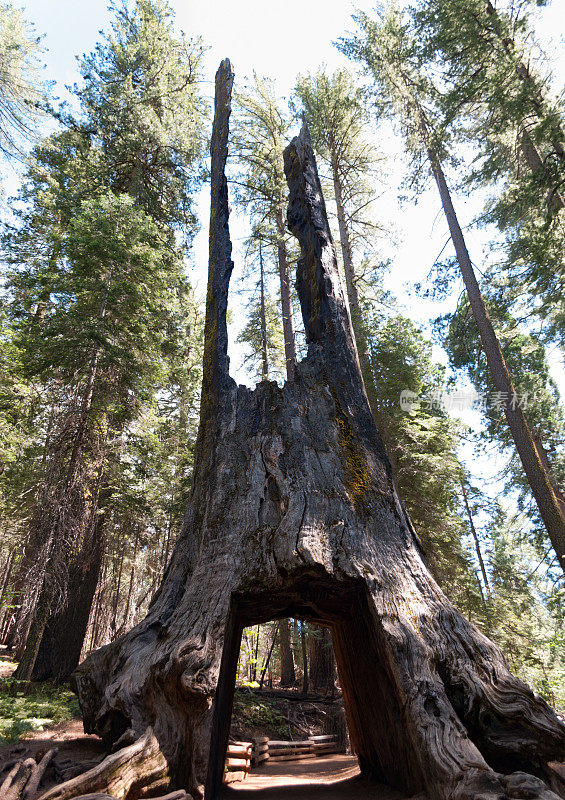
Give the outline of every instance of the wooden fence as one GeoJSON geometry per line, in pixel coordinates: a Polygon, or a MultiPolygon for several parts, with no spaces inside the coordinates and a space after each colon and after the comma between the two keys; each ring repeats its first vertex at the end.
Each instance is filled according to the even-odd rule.
{"type": "Polygon", "coordinates": [[[237,781],[241,781],[245,779],[250,770],[253,750],[253,742],[230,742],[227,749],[225,765],[224,783],[228,783],[237,781]]]}
{"type": "Polygon", "coordinates": [[[305,740],[299,741],[293,741],[271,740],[267,737],[254,737],[252,742],[230,742],[226,755],[224,783],[245,780],[252,766],[260,766],[269,762],[300,761],[343,752],[343,748],[339,745],[337,735],[322,735],[312,736],[305,740]]]}

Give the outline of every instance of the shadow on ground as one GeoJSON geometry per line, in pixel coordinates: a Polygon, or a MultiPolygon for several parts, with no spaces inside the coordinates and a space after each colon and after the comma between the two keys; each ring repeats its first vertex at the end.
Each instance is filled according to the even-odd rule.
{"type": "MultiPolygon", "coordinates": [[[[302,762],[287,762],[272,764],[253,770],[245,781],[225,787],[222,796],[225,800],[407,800],[403,794],[383,785],[373,783],[361,778],[356,757],[343,755],[335,755],[302,762]]],[[[423,794],[412,800],[427,800],[423,794]]]]}

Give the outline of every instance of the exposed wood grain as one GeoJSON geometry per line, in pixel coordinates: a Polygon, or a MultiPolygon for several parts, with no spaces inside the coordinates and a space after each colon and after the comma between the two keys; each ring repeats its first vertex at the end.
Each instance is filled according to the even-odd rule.
{"type": "Polygon", "coordinates": [[[102,762],[86,772],[53,788],[42,795],[40,800],[69,800],[88,793],[107,793],[119,800],[127,800],[131,797],[138,797],[142,787],[166,776],[168,771],[166,760],[160,750],[159,743],[149,727],[142,736],[133,744],[107,756],[102,762]]]}

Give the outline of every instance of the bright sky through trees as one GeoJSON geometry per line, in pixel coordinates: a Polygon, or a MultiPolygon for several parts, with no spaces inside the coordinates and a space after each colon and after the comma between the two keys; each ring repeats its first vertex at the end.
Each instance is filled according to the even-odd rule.
{"type": "MultiPolygon", "coordinates": [[[[288,0],[283,5],[255,0],[241,0],[236,4],[227,0],[189,0],[169,0],[175,13],[177,26],[189,36],[201,36],[208,49],[205,56],[204,94],[211,98],[214,74],[221,59],[228,56],[234,65],[237,84],[253,73],[275,79],[279,96],[289,99],[298,74],[316,70],[324,62],[330,72],[339,67],[355,68],[331,43],[355,28],[351,16],[356,7],[370,14],[374,3],[370,0],[344,3],[339,0],[288,0]]],[[[431,267],[449,237],[433,187],[422,194],[417,205],[411,198],[400,206],[398,199],[399,184],[403,173],[401,140],[388,129],[389,133],[379,140],[379,145],[387,159],[379,200],[374,204],[374,214],[392,227],[395,243],[382,240],[382,256],[394,259],[386,283],[404,306],[404,313],[429,330],[428,322],[439,314],[453,310],[461,285],[448,305],[433,303],[416,296],[413,290],[414,283],[425,282],[431,267]]],[[[107,28],[110,17],[106,0],[90,0],[83,4],[72,0],[27,0],[23,5],[28,18],[44,36],[46,77],[56,82],[54,93],[64,100],[70,97],[63,87],[78,80],[75,57],[94,48],[100,28],[107,28]]],[[[537,12],[535,30],[550,58],[548,66],[555,75],[555,91],[559,90],[565,76],[564,33],[560,3],[555,3],[537,12]]],[[[208,189],[204,186],[199,205],[202,230],[195,240],[189,273],[199,295],[204,296],[207,267],[207,223],[209,204],[208,189]]],[[[230,342],[232,372],[238,381],[249,382],[241,366],[242,354],[234,339],[244,323],[240,300],[232,295],[230,342]]],[[[232,235],[234,242],[235,279],[241,274],[243,256],[240,245],[246,234],[245,222],[233,212],[232,235]]],[[[488,235],[471,228],[466,234],[472,257],[479,268],[488,248],[488,235]]],[[[456,195],[455,200],[462,223],[466,226],[481,208],[484,197],[467,198],[456,195]]],[[[549,353],[553,373],[561,387],[565,386],[565,378],[558,353],[549,353]]],[[[438,347],[434,348],[436,357],[446,361],[438,347]]]]}

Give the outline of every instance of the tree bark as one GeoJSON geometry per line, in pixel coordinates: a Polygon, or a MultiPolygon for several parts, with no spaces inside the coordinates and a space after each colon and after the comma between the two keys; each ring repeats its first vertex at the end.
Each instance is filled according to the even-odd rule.
{"type": "Polygon", "coordinates": [[[280,667],[281,671],[280,680],[281,687],[288,687],[294,685],[296,681],[294,659],[291,643],[290,628],[289,618],[280,619],[279,626],[280,667]]]}
{"type": "Polygon", "coordinates": [[[486,592],[490,596],[491,592],[490,585],[482,553],[478,536],[474,522],[473,516],[469,505],[467,489],[463,480],[460,481],[462,495],[471,533],[472,535],[484,585],[486,592]]]}
{"type": "MultiPolygon", "coordinates": [[[[121,638],[89,656],[73,675],[86,729],[114,742],[130,727],[139,735],[151,723],[174,783],[200,798],[206,775],[206,800],[215,800],[221,791],[241,633],[244,627],[290,616],[331,627],[352,745],[364,773],[411,793],[426,790],[433,800],[525,797],[506,787],[506,775],[519,768],[544,776],[547,761],[565,757],[565,729],[550,707],[510,673],[499,650],[453,608],[430,575],[395,490],[390,467],[367,402],[311,145],[306,129],[285,149],[285,170],[290,190],[288,224],[302,246],[296,278],[309,352],[283,387],[261,382],[253,391],[236,385],[228,374],[226,313],[229,278],[232,270],[225,163],[233,72],[227,59],[216,75],[216,104],[212,138],[210,256],[205,333],[203,395],[192,492],[183,528],[162,583],[145,619],[121,638]]],[[[531,779],[518,774],[511,778],[518,787],[531,779]]],[[[556,797],[538,787],[530,797],[556,797]]]]}
{"type": "Polygon", "coordinates": [[[45,626],[31,674],[32,680],[41,681],[51,680],[61,683],[66,682],[79,662],[86,634],[94,597],[100,574],[104,551],[104,512],[95,514],[92,527],[92,534],[86,537],[81,548],[69,565],[68,580],[68,601],[59,609],[50,615],[45,626]]]}
{"type": "Polygon", "coordinates": [[[349,310],[359,356],[360,365],[367,397],[373,416],[382,436],[385,435],[384,427],[380,418],[378,407],[378,393],[376,388],[367,339],[364,328],[356,280],[351,243],[347,223],[341,181],[336,156],[332,154],[332,172],[341,248],[349,310]]]}
{"type": "Polygon", "coordinates": [[[315,627],[310,636],[309,668],[310,690],[316,693],[332,697],[335,693],[335,663],[330,629],[323,627],[315,627]]]}

